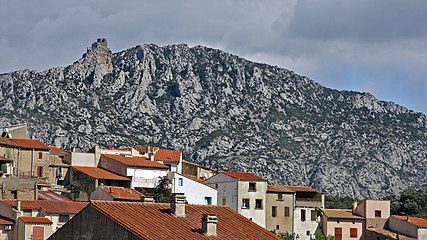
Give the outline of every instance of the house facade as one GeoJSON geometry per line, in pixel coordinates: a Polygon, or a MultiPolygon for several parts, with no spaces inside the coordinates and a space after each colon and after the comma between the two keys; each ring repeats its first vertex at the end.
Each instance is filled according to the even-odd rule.
{"type": "Polygon", "coordinates": [[[361,216],[354,214],[351,210],[341,209],[325,209],[324,214],[322,221],[322,229],[326,236],[334,236],[336,240],[343,240],[347,239],[352,240],[361,240],[365,239],[365,218],[361,216]]]}
{"type": "Polygon", "coordinates": [[[295,191],[290,189],[285,186],[277,185],[268,185],[266,199],[266,229],[272,231],[287,233],[293,233],[293,226],[295,198],[295,191]]]}
{"type": "Polygon", "coordinates": [[[184,175],[174,172],[169,172],[167,175],[169,180],[172,181],[172,193],[183,193],[186,195],[186,199],[189,204],[198,204],[213,205],[217,205],[217,190],[210,186],[206,185],[201,182],[197,181],[197,179],[192,179],[184,176],[184,175]]]}
{"type": "Polygon", "coordinates": [[[266,203],[267,181],[264,179],[253,174],[244,172],[221,172],[206,180],[203,182],[206,184],[217,189],[217,193],[218,205],[228,206],[252,221],[263,227],[266,227],[266,203]]]}

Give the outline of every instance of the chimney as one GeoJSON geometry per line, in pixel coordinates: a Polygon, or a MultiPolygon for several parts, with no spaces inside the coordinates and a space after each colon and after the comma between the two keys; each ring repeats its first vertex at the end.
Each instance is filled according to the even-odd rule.
{"type": "Polygon", "coordinates": [[[16,206],[17,211],[21,211],[21,202],[22,201],[18,200],[17,199],[16,206]]]}
{"type": "Polygon", "coordinates": [[[144,201],[142,202],[147,202],[154,203],[155,201],[153,197],[151,196],[144,196],[142,200],[144,201]]]}
{"type": "Polygon", "coordinates": [[[185,217],[185,206],[186,198],[184,194],[185,193],[173,193],[171,197],[171,201],[170,206],[171,209],[173,214],[177,217],[185,217]]]}
{"type": "Polygon", "coordinates": [[[353,202],[352,207],[352,213],[355,214],[356,214],[356,211],[358,204],[357,202],[353,202]]]}
{"type": "Polygon", "coordinates": [[[212,236],[216,236],[217,234],[217,216],[214,214],[204,214],[202,218],[202,230],[205,236],[209,237],[212,236]]]}

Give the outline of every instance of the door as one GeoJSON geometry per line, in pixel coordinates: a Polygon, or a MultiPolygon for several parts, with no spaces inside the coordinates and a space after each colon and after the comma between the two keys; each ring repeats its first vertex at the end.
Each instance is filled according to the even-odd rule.
{"type": "Polygon", "coordinates": [[[342,240],[342,228],[335,228],[335,239],[338,240],[342,240]]]}
{"type": "Polygon", "coordinates": [[[38,227],[34,226],[33,229],[33,235],[32,239],[35,240],[44,240],[44,227],[38,227]]]}

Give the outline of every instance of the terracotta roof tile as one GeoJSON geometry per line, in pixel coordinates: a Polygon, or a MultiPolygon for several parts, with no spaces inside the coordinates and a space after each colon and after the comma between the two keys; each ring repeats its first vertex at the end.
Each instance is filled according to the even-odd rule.
{"type": "Polygon", "coordinates": [[[416,226],[419,227],[427,227],[427,219],[420,218],[416,217],[410,217],[406,216],[392,215],[392,217],[394,217],[406,222],[411,223],[416,226]]]}
{"type": "Polygon", "coordinates": [[[49,149],[51,153],[65,153],[63,154],[67,153],[67,152],[55,146],[48,146],[49,149]]]}
{"type": "Polygon", "coordinates": [[[47,218],[43,217],[22,217],[18,218],[20,219],[25,223],[42,224],[48,224],[48,225],[52,224],[52,221],[47,218]]]}
{"type": "Polygon", "coordinates": [[[12,220],[10,220],[2,216],[0,216],[0,225],[7,224],[13,224],[12,220]]]}
{"type": "Polygon", "coordinates": [[[169,167],[163,164],[153,161],[148,160],[146,157],[134,156],[126,157],[126,156],[110,154],[102,154],[102,156],[115,161],[120,162],[128,166],[140,167],[151,168],[156,168],[169,169],[169,167]]]}
{"type": "Polygon", "coordinates": [[[310,187],[306,186],[285,186],[288,188],[296,192],[310,192],[323,193],[319,191],[310,187]]]}
{"type": "Polygon", "coordinates": [[[78,166],[73,166],[72,168],[89,176],[96,179],[102,179],[119,180],[123,180],[130,181],[130,179],[126,177],[122,176],[116,174],[105,170],[101,168],[94,167],[78,166]]]}
{"type": "Polygon", "coordinates": [[[247,181],[266,181],[266,180],[254,174],[246,172],[221,172],[224,174],[233,178],[238,179],[236,180],[247,181]]]}
{"type": "Polygon", "coordinates": [[[3,145],[12,146],[16,146],[16,144],[8,138],[0,138],[0,144],[3,145]]]}
{"type": "Polygon", "coordinates": [[[116,199],[129,200],[141,200],[144,195],[134,189],[121,187],[109,186],[103,186],[102,188],[105,192],[111,196],[116,199]]]}
{"type": "MultiPolygon", "coordinates": [[[[367,228],[367,231],[371,231],[384,236],[389,237],[393,239],[397,239],[397,233],[389,230],[376,228],[367,228]]],[[[399,239],[402,240],[416,240],[418,239],[414,238],[404,235],[400,233],[399,234],[399,239]]]]}
{"type": "Polygon", "coordinates": [[[38,140],[32,139],[25,139],[13,138],[8,139],[13,142],[16,146],[18,146],[22,148],[27,148],[34,149],[49,150],[49,147],[45,144],[38,140]]]}
{"type": "Polygon", "coordinates": [[[280,185],[268,185],[267,190],[267,192],[281,192],[290,193],[294,193],[296,192],[290,189],[286,186],[280,185]]]}
{"type": "Polygon", "coordinates": [[[214,171],[216,170],[213,169],[208,167],[192,162],[186,160],[182,160],[182,162],[187,164],[195,166],[209,170],[214,171]]]}
{"type": "MultiPolygon", "coordinates": [[[[20,205],[21,209],[40,209],[40,207],[35,200],[20,200],[20,205]]],[[[2,202],[10,206],[11,207],[16,208],[17,204],[17,200],[0,200],[0,202],[2,202]]]]}
{"type": "Polygon", "coordinates": [[[156,151],[154,155],[154,159],[155,161],[174,162],[179,162],[181,158],[181,151],[175,150],[164,149],[160,149],[156,151]]]}
{"type": "Polygon", "coordinates": [[[324,211],[326,216],[329,218],[340,219],[358,219],[362,220],[366,218],[356,215],[352,213],[352,210],[344,209],[325,209],[324,211]]]}
{"type": "Polygon", "coordinates": [[[255,239],[259,240],[276,239],[280,239],[272,233],[227,207],[222,206],[194,205],[189,204],[185,205],[186,209],[186,217],[176,217],[171,214],[169,208],[169,204],[142,203],[130,202],[94,201],[90,203],[94,208],[101,212],[114,221],[140,238],[145,239],[166,239],[170,240],[179,239],[209,239],[200,232],[202,215],[207,213],[216,214],[218,219],[217,230],[217,237],[212,237],[212,239],[255,239]]]}
{"type": "Polygon", "coordinates": [[[79,212],[90,203],[86,202],[63,201],[41,200],[43,201],[37,201],[37,203],[45,212],[50,213],[77,213],[79,212]]]}
{"type": "Polygon", "coordinates": [[[49,200],[66,201],[71,201],[71,200],[65,197],[54,192],[49,190],[48,191],[44,191],[38,190],[37,193],[38,200],[49,200]]]}

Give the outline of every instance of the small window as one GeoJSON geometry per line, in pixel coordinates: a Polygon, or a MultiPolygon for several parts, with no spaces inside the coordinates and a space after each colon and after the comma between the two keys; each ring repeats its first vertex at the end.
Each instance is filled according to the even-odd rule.
{"type": "Polygon", "coordinates": [[[38,166],[37,169],[37,177],[43,177],[43,167],[42,166],[38,166]]]}
{"type": "Polygon", "coordinates": [[[249,191],[254,192],[256,191],[256,183],[249,183],[249,191]]]}
{"type": "Polygon", "coordinates": [[[279,230],[280,228],[280,226],[278,225],[276,225],[276,230],[279,230]]]}
{"type": "Polygon", "coordinates": [[[255,205],[255,209],[263,209],[263,206],[262,199],[256,199],[255,205]]]}
{"type": "Polygon", "coordinates": [[[278,193],[278,198],[276,199],[280,201],[283,200],[283,194],[282,193],[278,193]]]}
{"type": "Polygon", "coordinates": [[[311,221],[316,221],[317,219],[317,215],[315,210],[311,210],[311,221]]]}
{"type": "Polygon", "coordinates": [[[70,217],[69,219],[69,215],[59,215],[59,220],[57,221],[61,224],[64,224],[69,221],[70,217]]]}
{"type": "Polygon", "coordinates": [[[290,215],[290,208],[288,207],[284,207],[284,215],[285,217],[289,217],[290,215]]]}
{"type": "Polygon", "coordinates": [[[272,217],[276,217],[277,215],[277,206],[272,206],[272,217]]]}
{"type": "Polygon", "coordinates": [[[310,231],[306,231],[306,235],[309,236],[310,236],[311,232],[310,231]]]}
{"type": "Polygon", "coordinates": [[[212,205],[212,197],[205,197],[204,199],[205,205],[212,205]]]}
{"type": "Polygon", "coordinates": [[[302,209],[301,210],[301,220],[302,222],[306,221],[306,210],[302,209]]]}
{"type": "Polygon", "coordinates": [[[43,154],[44,153],[40,152],[38,154],[39,159],[42,159],[43,158],[43,154]]]}
{"type": "Polygon", "coordinates": [[[223,206],[227,205],[226,197],[224,197],[226,196],[222,197],[222,204],[223,206]]]}
{"type": "Polygon", "coordinates": [[[340,220],[337,220],[338,225],[340,222],[340,220]]]}
{"type": "Polygon", "coordinates": [[[353,238],[357,238],[358,236],[357,232],[357,228],[350,228],[350,237],[353,238]]]}
{"type": "Polygon", "coordinates": [[[375,210],[375,218],[381,218],[381,210],[375,210]]]}
{"type": "Polygon", "coordinates": [[[11,190],[11,195],[12,199],[18,199],[18,194],[17,190],[13,190],[12,192],[11,190]]]}
{"type": "Polygon", "coordinates": [[[355,221],[353,219],[352,223],[355,224],[355,221]]]}
{"type": "Polygon", "coordinates": [[[178,186],[183,186],[183,178],[178,178],[178,186]]]}
{"type": "Polygon", "coordinates": [[[215,184],[215,188],[218,189],[218,184],[215,184]]]}
{"type": "Polygon", "coordinates": [[[250,207],[249,203],[249,199],[242,199],[242,208],[245,209],[249,209],[250,207]]]}

